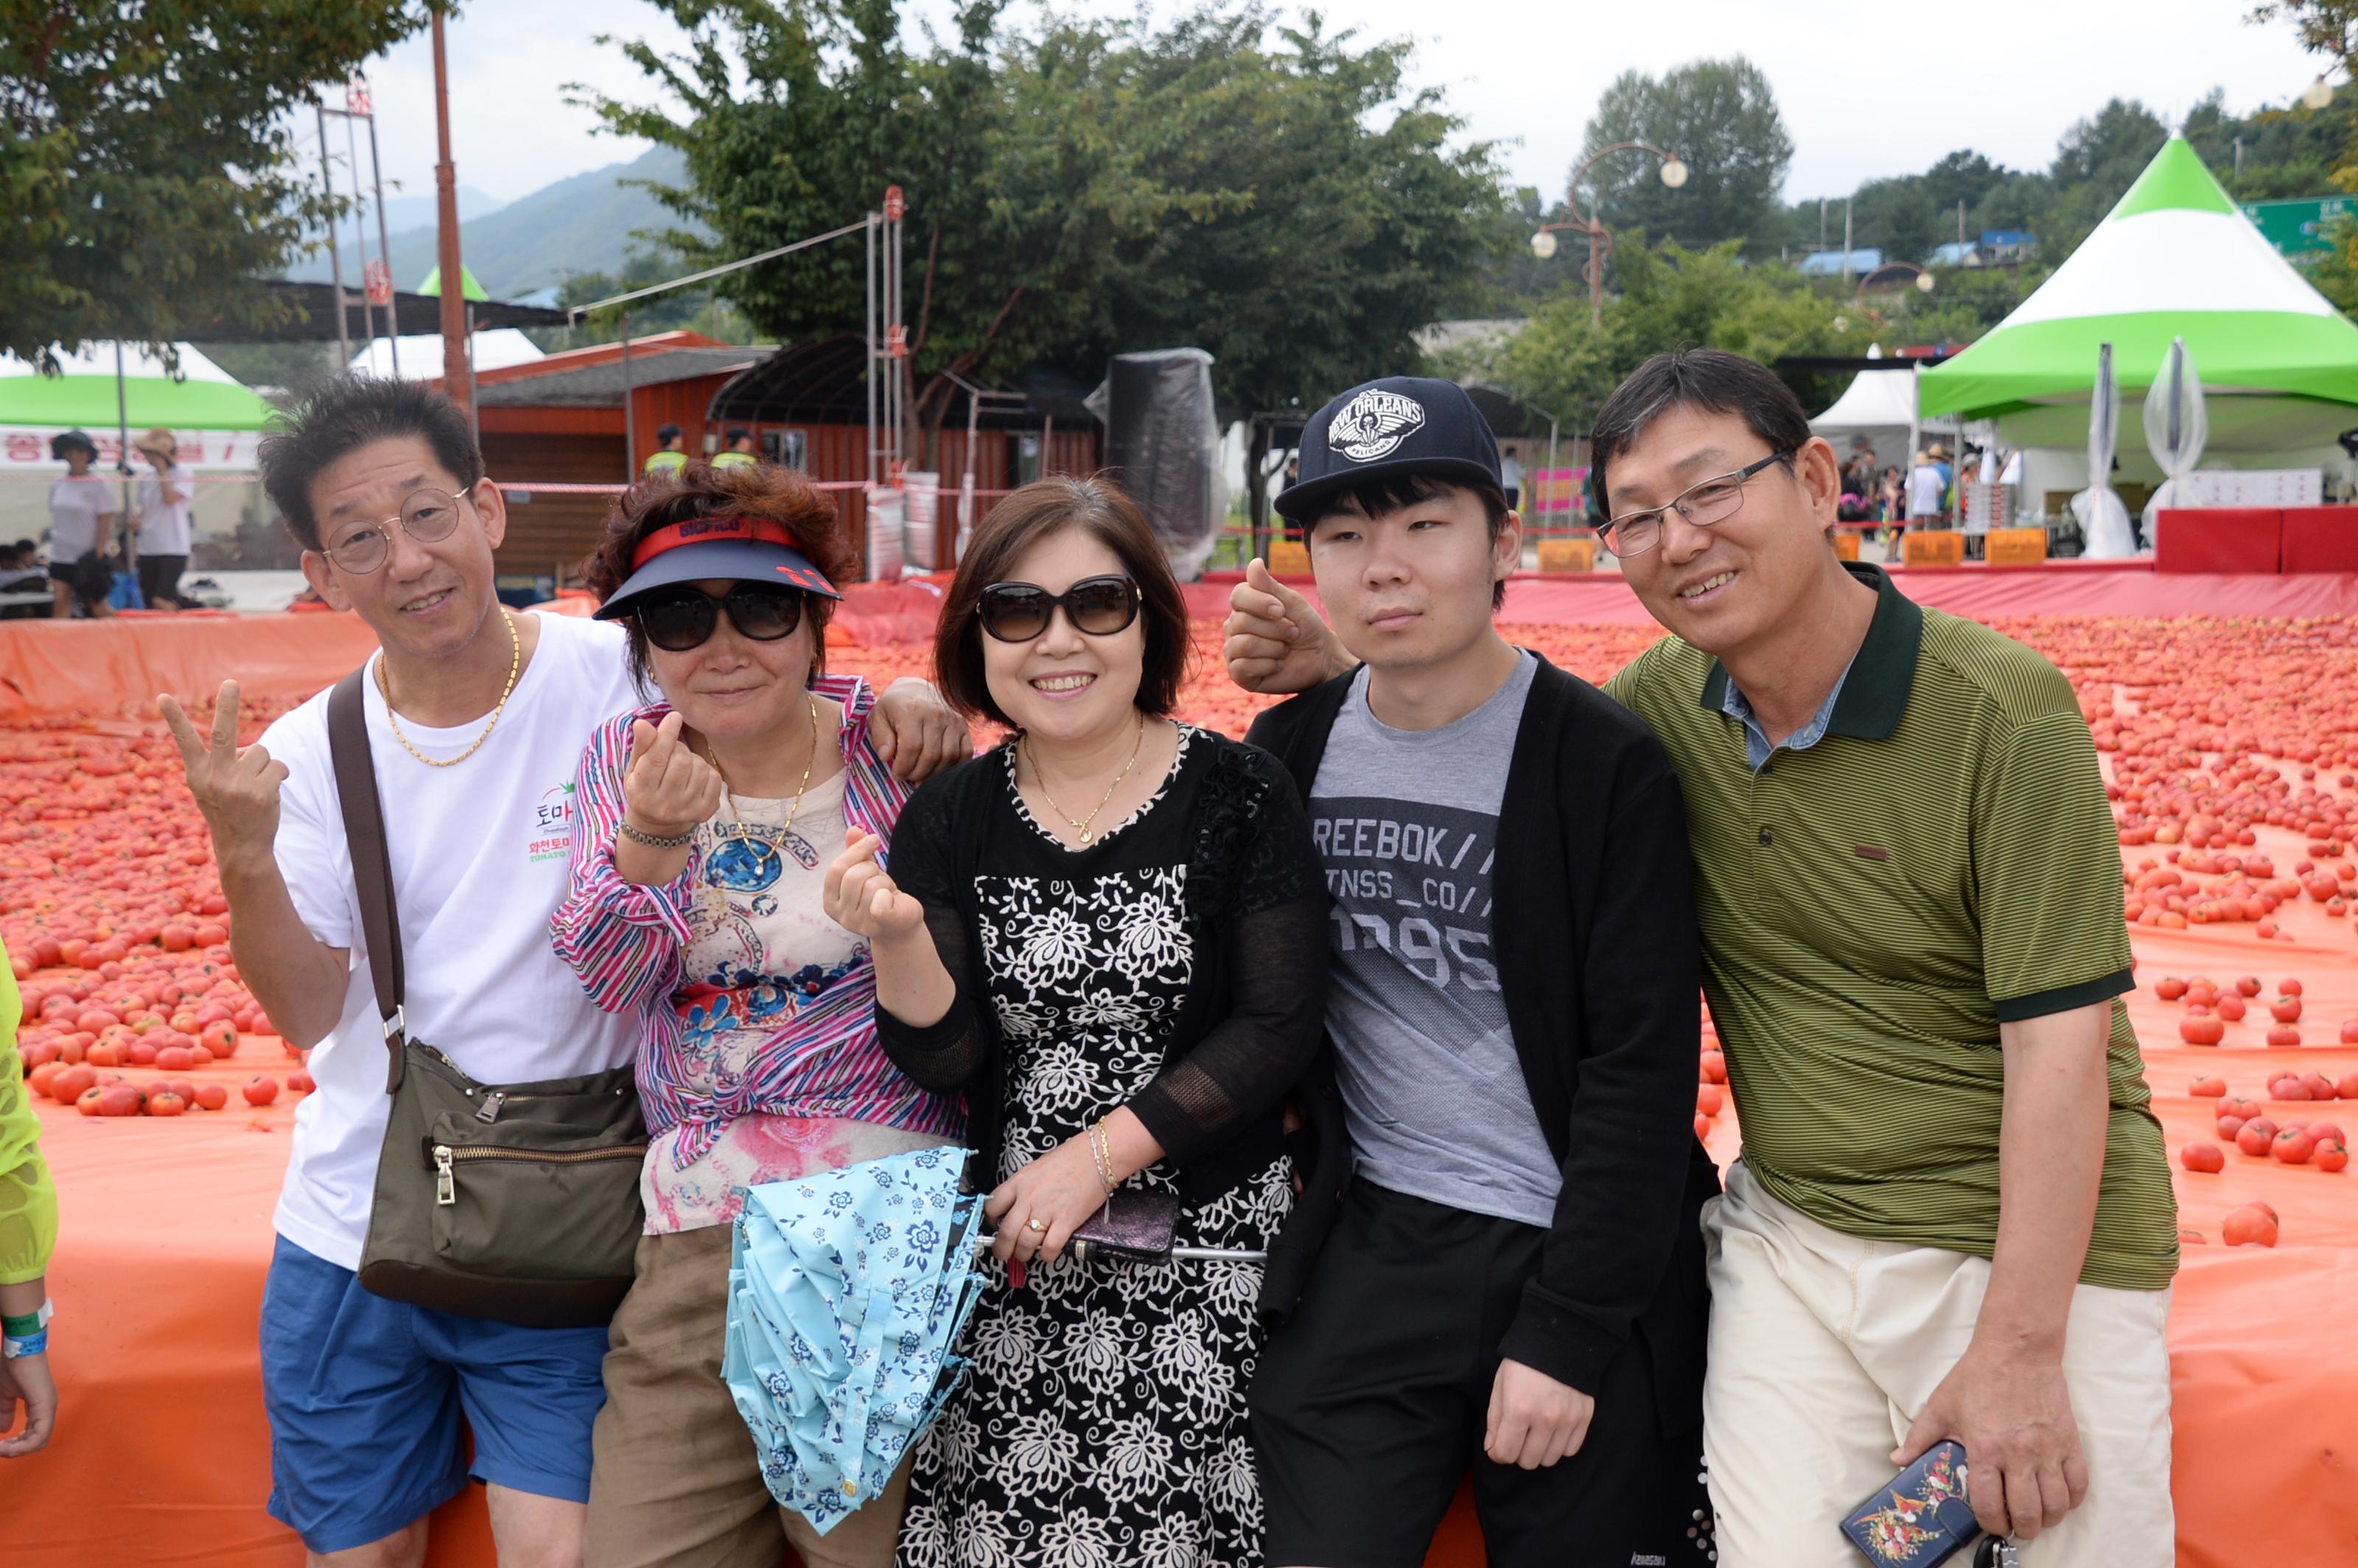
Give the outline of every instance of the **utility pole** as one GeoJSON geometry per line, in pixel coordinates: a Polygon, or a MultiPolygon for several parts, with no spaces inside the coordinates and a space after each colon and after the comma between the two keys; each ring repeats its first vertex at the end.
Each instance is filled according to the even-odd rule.
{"type": "MultiPolygon", "coordinates": [[[[390,257],[388,227],[383,194],[381,166],[378,155],[378,139],[372,102],[367,116],[372,153],[372,167],[379,238],[379,254],[389,277],[390,257]]],[[[386,307],[389,333],[389,349],[394,379],[400,380],[399,339],[397,287],[395,297],[386,307]]]]}
{"type": "Polygon", "coordinates": [[[438,159],[436,168],[438,208],[438,253],[440,279],[439,321],[444,343],[443,393],[471,414],[471,385],[460,236],[455,193],[455,169],[451,156],[444,16],[438,7],[430,17],[438,159]]]}
{"type": "Polygon", "coordinates": [[[1852,283],[1853,239],[1853,225],[1852,199],[1845,198],[1845,211],[1843,279],[1844,287],[1848,287],[1852,283]]]}
{"type": "MultiPolygon", "coordinates": [[[[327,218],[327,234],[333,276],[332,287],[340,355],[338,369],[340,374],[349,369],[352,357],[336,222],[330,209],[327,218]]],[[[325,133],[325,106],[315,102],[322,177],[323,197],[331,204],[334,195],[329,149],[325,133]]]]}
{"type": "Polygon", "coordinates": [[[1826,247],[1827,236],[1828,200],[1822,196],[1820,205],[1820,232],[1817,249],[1821,252],[1826,247]]]}
{"type": "MultiPolygon", "coordinates": [[[[362,266],[362,324],[373,340],[375,330],[375,312],[367,292],[367,257],[364,202],[358,173],[355,134],[352,127],[354,114],[349,108],[344,115],[347,133],[347,156],[354,196],[355,253],[362,266]]],[[[390,328],[392,309],[389,304],[386,309],[387,323],[390,328]]]]}
{"type": "Polygon", "coordinates": [[[1960,198],[1957,204],[1958,265],[1963,266],[1965,254],[1965,238],[1966,203],[1963,198],[1960,198]]]}

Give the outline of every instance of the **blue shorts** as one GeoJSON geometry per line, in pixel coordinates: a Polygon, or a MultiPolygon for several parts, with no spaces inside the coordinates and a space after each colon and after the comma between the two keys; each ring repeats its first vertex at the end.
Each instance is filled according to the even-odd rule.
{"type": "Polygon", "coordinates": [[[312,1552],[324,1553],[360,1546],[393,1534],[458,1494],[469,1477],[536,1495],[586,1503],[590,1488],[592,1425],[605,1398],[600,1368],[609,1343],[605,1327],[557,1329],[523,1327],[415,1307],[372,1294],[347,1271],[279,1237],[269,1271],[261,1312],[260,1343],[265,1406],[272,1431],[271,1515],[294,1529],[312,1552]],[[461,1443],[461,1411],[474,1438],[471,1467],[461,1443]]]}

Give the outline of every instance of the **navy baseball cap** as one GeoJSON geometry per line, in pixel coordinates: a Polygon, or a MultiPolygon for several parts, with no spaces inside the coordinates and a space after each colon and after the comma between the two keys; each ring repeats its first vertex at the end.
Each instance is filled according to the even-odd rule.
{"type": "Polygon", "coordinates": [[[633,600],[654,590],[712,579],[775,583],[833,600],[843,595],[796,546],[792,535],[782,524],[766,518],[730,514],[694,518],[654,531],[639,543],[633,554],[633,573],[595,612],[596,618],[612,620],[633,613],[633,600]]]}
{"type": "Polygon", "coordinates": [[[1416,474],[1468,484],[1504,488],[1496,438],[1483,416],[1460,384],[1434,378],[1389,377],[1355,386],[1324,406],[1305,425],[1299,457],[1298,479],[1272,503],[1280,514],[1299,524],[1314,521],[1325,503],[1340,492],[1368,481],[1416,474]]]}

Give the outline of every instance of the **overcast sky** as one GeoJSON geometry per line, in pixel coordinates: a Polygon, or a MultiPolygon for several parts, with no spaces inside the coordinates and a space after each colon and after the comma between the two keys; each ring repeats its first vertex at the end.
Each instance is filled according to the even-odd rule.
{"type": "MultiPolygon", "coordinates": [[[[2013,168],[2044,168],[2061,132],[2115,95],[2139,97],[2174,121],[2215,85],[2236,111],[2288,101],[2317,71],[2283,25],[2248,26],[2244,0],[2145,0],[2133,7],[2091,0],[1979,0],[1968,8],[1894,5],[1891,0],[1684,0],[1683,4],[1533,5],[1527,0],[1335,0],[1325,10],[1330,28],[1416,40],[1415,80],[1441,87],[1474,137],[1499,141],[1515,182],[1560,190],[1600,91],[1622,70],[1659,71],[1691,59],[1745,54],[1770,78],[1795,146],[1787,199],[1844,194],[1867,178],[1919,171],[1948,151],[1967,146],[2013,168]]],[[[676,29],[643,0],[472,0],[449,26],[454,154],[460,181],[507,201],[559,178],[636,157],[645,146],[595,134],[592,115],[565,104],[564,82],[579,80],[619,95],[647,97],[636,69],[591,37],[601,31],[676,44],[676,29]]],[[[423,33],[371,66],[387,178],[415,196],[434,189],[430,50],[423,33]]],[[[913,15],[947,16],[946,0],[912,0],[913,15]]],[[[1078,0],[1074,9],[1121,15],[1130,7],[1078,0]]]]}

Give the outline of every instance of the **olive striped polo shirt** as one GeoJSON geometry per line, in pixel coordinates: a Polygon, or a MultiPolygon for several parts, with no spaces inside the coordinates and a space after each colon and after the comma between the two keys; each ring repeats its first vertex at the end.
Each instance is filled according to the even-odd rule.
{"type": "Polygon", "coordinates": [[[1749,1167],[1772,1195],[1844,1233],[1989,1257],[1997,1231],[2003,1072],[1998,1025],[2110,1000],[2108,1147],[2083,1282],[2153,1290],[2169,1282],[2179,1256],[2174,1203],[2163,1141],[2122,996],[2133,984],[2115,833],[2089,730],[2064,676],[2033,651],[1979,624],[1912,604],[1878,568],[1851,568],[1879,594],[1876,612],[1820,741],[1803,750],[1779,749],[1755,773],[1741,721],[1723,710],[1728,676],[1715,658],[1673,636],[1656,643],[1608,683],[1609,692],[1648,719],[1668,750],[1685,790],[1708,998],[1727,1057],[1749,1167]]]}

